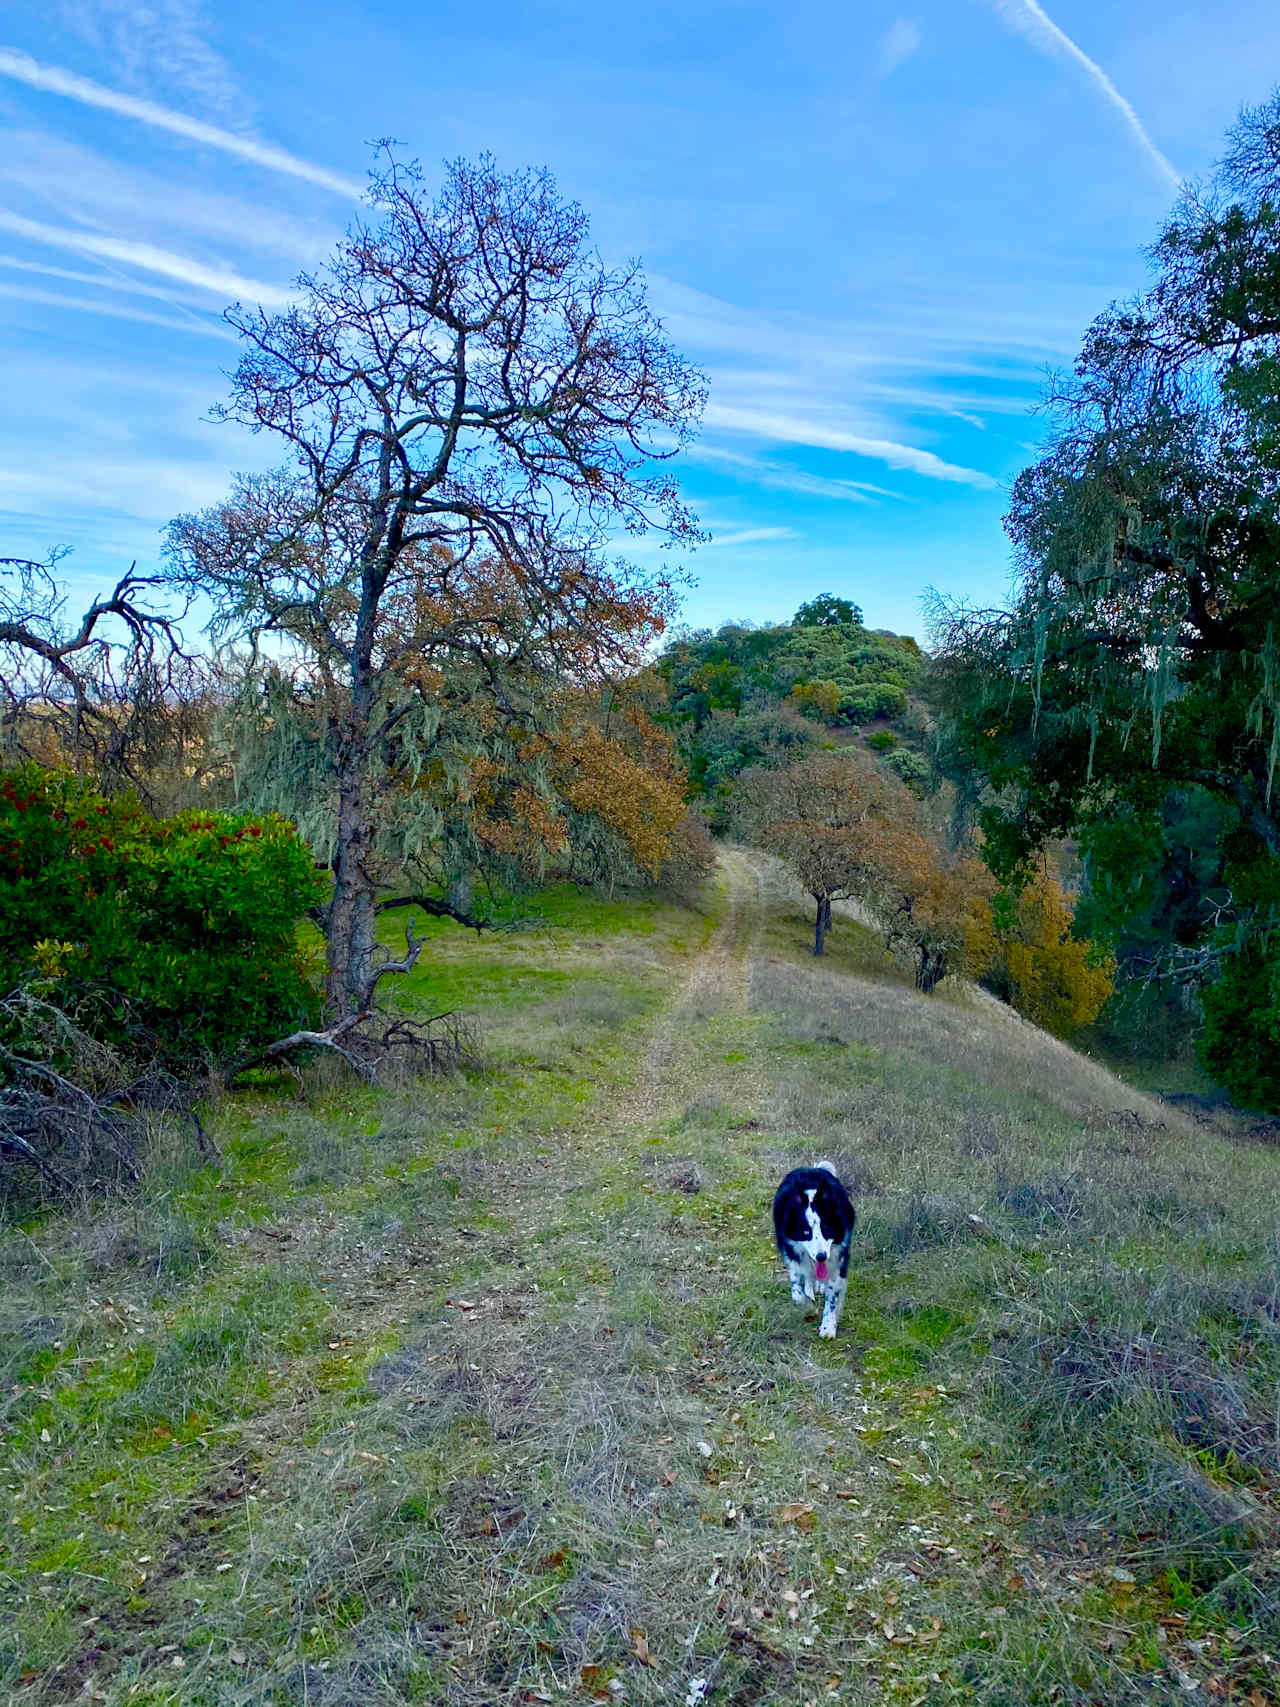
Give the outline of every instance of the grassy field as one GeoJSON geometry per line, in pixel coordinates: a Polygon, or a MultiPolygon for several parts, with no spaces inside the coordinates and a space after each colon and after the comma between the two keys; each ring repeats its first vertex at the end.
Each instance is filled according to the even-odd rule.
{"type": "Polygon", "coordinates": [[[1275,1702],[1280,1646],[1280,1153],[1226,1124],[1194,1125],[970,991],[917,997],[860,924],[838,919],[824,963],[809,958],[807,918],[772,864],[728,851],[701,910],[550,894],[534,929],[478,941],[441,925],[404,997],[421,1013],[461,1006],[481,1029],[484,1060],[456,1079],[369,1091],[317,1066],[302,1102],[291,1083],[260,1083],[213,1113],[221,1164],[193,1172],[160,1147],[139,1198],[0,1229],[0,1681],[13,1703],[427,1703],[487,1707],[539,1702],[804,1707],[825,1703],[1275,1702]],[[823,1153],[839,1159],[861,1214],[843,1326],[833,1343],[791,1302],[769,1239],[768,1200],[782,1171],[823,1153]]]}

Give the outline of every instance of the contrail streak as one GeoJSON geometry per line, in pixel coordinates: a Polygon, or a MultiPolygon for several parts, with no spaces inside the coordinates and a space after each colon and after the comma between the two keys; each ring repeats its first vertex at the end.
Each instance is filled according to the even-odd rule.
{"type": "Polygon", "coordinates": [[[55,227],[0,208],[0,230],[45,246],[55,247],[136,268],[221,296],[277,308],[288,307],[294,299],[290,292],[262,282],[249,279],[229,268],[210,266],[150,244],[64,227],[55,227]]]}
{"type": "Polygon", "coordinates": [[[1080,67],[1122,117],[1134,138],[1152,165],[1169,186],[1175,190],[1181,187],[1183,178],[1153,141],[1131,103],[1123,96],[1100,66],[1083,51],[1046,13],[1036,0],[993,0],[994,5],[1009,26],[1047,54],[1070,60],[1080,67]]]}
{"type": "Polygon", "coordinates": [[[144,99],[134,98],[57,67],[42,65],[24,52],[0,46],[0,74],[34,89],[56,94],[229,153],[259,166],[310,182],[344,197],[358,198],[364,193],[362,184],[302,159],[281,148],[247,138],[144,99]]]}

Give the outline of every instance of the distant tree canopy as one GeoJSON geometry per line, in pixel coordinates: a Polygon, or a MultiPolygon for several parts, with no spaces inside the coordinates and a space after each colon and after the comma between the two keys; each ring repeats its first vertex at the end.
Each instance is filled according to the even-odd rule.
{"type": "Polygon", "coordinates": [[[682,634],[669,643],[655,664],[669,691],[668,721],[675,727],[691,786],[707,802],[712,828],[727,830],[733,817],[734,779],[753,766],[777,767],[820,745],[825,728],[857,726],[877,718],[900,719],[908,710],[909,694],[923,675],[925,659],[914,639],[860,627],[860,614],[852,602],[825,595],[800,607],[791,623],[756,627],[741,622],[682,634]]]}
{"type": "Polygon", "coordinates": [[[942,853],[925,834],[914,796],[865,753],[855,750],[810,753],[774,770],[755,769],[742,776],[738,792],[740,823],[752,840],[787,861],[815,903],[814,955],[821,955],[832,923],[832,902],[852,898],[865,904],[878,920],[888,946],[905,954],[920,990],[930,993],[948,972],[983,970],[994,945],[990,899],[994,886],[984,867],[972,857],[942,853]]]}
{"type": "Polygon", "coordinates": [[[1280,984],[1275,975],[1280,929],[1280,658],[1276,626],[1280,600],[1280,98],[1240,119],[1223,166],[1204,193],[1187,191],[1153,247],[1156,281],[1139,300],[1109,308],[1090,329],[1072,374],[1052,390],[1057,427],[1048,454],[1018,477],[1007,522],[1021,579],[1008,610],[937,609],[943,760],[980,793],[988,859],[1003,879],[1027,876],[1034,852],[1049,838],[1079,834],[1095,904],[1093,926],[1118,941],[1143,917],[1178,916],[1157,971],[1207,982],[1209,1064],[1227,1085],[1253,1104],[1280,1108],[1280,1069],[1257,1070],[1259,1053],[1275,1063],[1280,984]],[[1154,900],[1151,887],[1171,884],[1171,825],[1196,797],[1210,803],[1202,817],[1212,850],[1199,849],[1192,912],[1154,900]]]}
{"type": "Polygon", "coordinates": [[[656,666],[670,684],[674,719],[699,725],[715,711],[757,710],[790,697],[799,705],[811,704],[827,721],[859,722],[876,715],[899,715],[906,705],[906,694],[922,675],[923,657],[914,639],[862,628],[856,607],[845,601],[833,601],[852,611],[855,621],[800,621],[821,600],[802,607],[790,624],[761,627],[733,624],[681,635],[667,645],[656,666]],[[886,694],[886,710],[876,710],[876,694],[886,694]]]}
{"type": "Polygon", "coordinates": [[[873,847],[893,813],[893,784],[865,754],[814,752],[797,757],[779,768],[755,768],[742,775],[737,793],[738,821],[752,841],[785,859],[815,902],[814,955],[822,955],[835,900],[866,897],[873,865],[873,847]]]}
{"type": "Polygon", "coordinates": [[[792,626],[801,626],[849,628],[861,628],[863,623],[862,610],[850,600],[840,598],[825,592],[802,604],[792,618],[792,626]]]}

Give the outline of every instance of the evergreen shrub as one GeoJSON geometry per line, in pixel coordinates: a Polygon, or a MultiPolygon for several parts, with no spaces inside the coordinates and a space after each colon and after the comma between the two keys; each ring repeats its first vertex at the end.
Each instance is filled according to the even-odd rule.
{"type": "Polygon", "coordinates": [[[151,817],[132,796],[105,798],[80,779],[30,764],[0,774],[0,995],[34,979],[87,1029],[116,1046],[139,1046],[178,1067],[201,1058],[222,1058],[319,1018],[319,999],[298,942],[297,924],[325,894],[325,882],[291,824],[279,817],[192,810],[164,820],[151,817]]]}
{"type": "Polygon", "coordinates": [[[841,701],[839,709],[842,721],[852,724],[860,724],[876,718],[897,718],[905,714],[909,705],[908,695],[905,689],[891,682],[881,682],[873,685],[862,685],[852,688],[841,701]]]}
{"type": "MultiPolygon", "coordinates": [[[[888,752],[883,762],[916,794],[921,797],[926,790],[930,779],[930,767],[928,761],[919,754],[908,749],[888,752]]],[[[875,745],[874,736],[869,744],[875,745]]]]}
{"type": "Polygon", "coordinates": [[[1280,952],[1275,944],[1260,940],[1226,963],[1219,980],[1202,992],[1204,1022],[1199,1052],[1206,1068],[1242,1107],[1274,1113],[1280,1110],[1280,952]]]}

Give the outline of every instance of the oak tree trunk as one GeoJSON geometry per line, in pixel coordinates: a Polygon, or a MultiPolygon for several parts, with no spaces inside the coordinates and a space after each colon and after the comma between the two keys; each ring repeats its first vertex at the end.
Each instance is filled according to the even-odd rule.
{"type": "Polygon", "coordinates": [[[817,903],[813,955],[818,956],[823,955],[825,935],[830,928],[831,920],[831,901],[829,896],[822,895],[815,897],[817,903]]]}
{"type": "Polygon", "coordinates": [[[916,987],[923,993],[930,994],[945,975],[947,968],[947,952],[945,948],[930,948],[922,944],[918,950],[915,978],[916,987]]]}
{"type": "Polygon", "coordinates": [[[343,777],[339,785],[337,835],[333,861],[334,887],[326,922],[327,977],[326,992],[329,1008],[335,1018],[360,1011],[366,1002],[374,972],[376,897],[366,864],[371,834],[367,778],[357,772],[343,777]]]}

